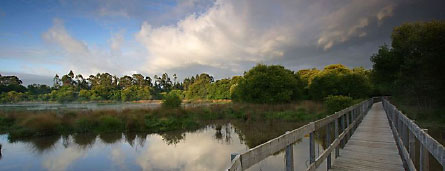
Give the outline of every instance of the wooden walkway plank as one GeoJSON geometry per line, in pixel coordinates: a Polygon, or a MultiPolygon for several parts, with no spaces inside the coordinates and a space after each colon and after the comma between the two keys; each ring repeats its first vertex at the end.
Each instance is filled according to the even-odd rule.
{"type": "Polygon", "coordinates": [[[405,170],[394,138],[385,112],[381,102],[374,104],[357,129],[348,141],[345,147],[340,152],[340,156],[335,161],[330,170],[337,171],[375,170],[391,170],[400,171],[405,170]]]}

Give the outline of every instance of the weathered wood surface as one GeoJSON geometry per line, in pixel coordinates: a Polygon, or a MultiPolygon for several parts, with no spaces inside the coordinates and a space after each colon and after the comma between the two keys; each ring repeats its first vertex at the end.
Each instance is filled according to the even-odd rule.
{"type": "Polygon", "coordinates": [[[340,156],[335,161],[330,170],[338,171],[347,170],[397,170],[404,171],[403,163],[399,154],[398,149],[385,112],[381,103],[380,102],[374,104],[359,126],[346,145],[344,149],[340,151],[340,156]]]}

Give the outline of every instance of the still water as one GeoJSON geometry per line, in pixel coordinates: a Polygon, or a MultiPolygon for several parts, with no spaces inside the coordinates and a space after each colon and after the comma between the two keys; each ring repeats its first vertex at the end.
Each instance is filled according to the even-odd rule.
{"type": "MultiPolygon", "coordinates": [[[[35,138],[19,140],[12,142],[8,141],[7,135],[0,135],[0,142],[3,146],[0,162],[0,170],[185,170],[189,171],[212,170],[226,170],[230,163],[230,154],[234,152],[243,152],[250,149],[246,142],[250,138],[232,124],[223,124],[221,125],[211,125],[201,129],[190,132],[174,132],[163,134],[126,133],[122,134],[101,134],[97,135],[87,134],[35,138]]],[[[294,161],[296,170],[305,170],[309,155],[309,141],[306,137],[294,144],[294,161]]],[[[285,170],[284,150],[253,166],[250,170],[285,170]]],[[[322,149],[321,144],[316,141],[316,152],[321,153],[322,149]]]]}

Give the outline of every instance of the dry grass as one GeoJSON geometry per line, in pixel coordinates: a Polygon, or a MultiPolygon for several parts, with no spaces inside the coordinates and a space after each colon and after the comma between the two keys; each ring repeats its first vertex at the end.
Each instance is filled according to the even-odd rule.
{"type": "Polygon", "coordinates": [[[121,111],[113,110],[53,111],[16,111],[0,112],[0,118],[11,118],[6,120],[11,122],[12,127],[1,131],[16,135],[17,137],[24,136],[41,135],[62,134],[66,134],[78,132],[105,132],[109,131],[114,132],[152,132],[194,128],[219,120],[259,121],[272,120],[277,120],[297,122],[304,122],[315,119],[321,115],[324,111],[322,104],[311,101],[302,101],[297,103],[281,104],[233,104],[235,103],[201,105],[194,107],[188,107],[176,109],[166,109],[162,108],[152,109],[126,109],[121,111]]]}

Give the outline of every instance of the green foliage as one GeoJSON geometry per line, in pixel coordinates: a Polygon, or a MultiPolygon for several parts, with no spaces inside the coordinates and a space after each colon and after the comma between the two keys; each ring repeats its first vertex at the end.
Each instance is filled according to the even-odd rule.
{"type": "Polygon", "coordinates": [[[173,94],[177,96],[181,99],[185,99],[185,92],[181,90],[170,90],[172,91],[168,92],[168,94],[173,94]]]}
{"type": "Polygon", "coordinates": [[[208,99],[230,99],[230,89],[232,84],[230,79],[221,79],[210,85],[209,90],[208,99]]]}
{"type": "Polygon", "coordinates": [[[22,86],[22,81],[16,76],[4,76],[0,75],[0,94],[3,93],[13,91],[18,92],[22,92],[23,94],[26,90],[26,87],[22,86]]]}
{"type": "Polygon", "coordinates": [[[176,94],[178,93],[172,92],[168,93],[168,94],[164,96],[164,98],[162,102],[162,107],[165,108],[178,108],[180,107],[182,102],[181,98],[176,94]]]}
{"type": "Polygon", "coordinates": [[[405,98],[417,106],[427,110],[445,105],[445,79],[443,79],[443,74],[445,70],[443,66],[445,62],[445,28],[445,21],[432,21],[430,22],[420,22],[404,24],[394,29],[391,37],[392,41],[391,47],[383,46],[379,49],[378,53],[373,55],[370,60],[373,62],[373,78],[374,79],[380,94],[389,94],[405,98]]]}
{"type": "Polygon", "coordinates": [[[91,91],[87,90],[81,90],[79,91],[78,100],[83,101],[87,101],[91,99],[92,93],[91,91]]]}
{"type": "Polygon", "coordinates": [[[296,122],[308,121],[315,118],[314,117],[315,114],[308,114],[306,110],[303,108],[301,108],[295,111],[290,110],[290,111],[271,112],[266,113],[266,118],[269,119],[277,119],[296,122]]]}
{"type": "Polygon", "coordinates": [[[353,100],[351,97],[338,95],[336,96],[329,96],[324,98],[324,103],[327,109],[327,113],[330,114],[332,114],[336,112],[346,108],[352,105],[353,105],[353,100]]]}
{"type": "Polygon", "coordinates": [[[133,85],[121,91],[121,94],[120,94],[122,101],[128,101],[143,100],[147,100],[151,98],[150,92],[150,88],[147,86],[139,86],[133,85]]]}
{"type": "Polygon", "coordinates": [[[20,92],[11,91],[9,92],[0,94],[0,102],[3,103],[13,103],[25,100],[26,99],[26,95],[25,94],[20,92]]]}
{"type": "Polygon", "coordinates": [[[361,98],[366,97],[370,94],[371,88],[371,83],[368,76],[367,71],[362,68],[356,68],[351,70],[344,66],[340,64],[326,66],[322,71],[313,76],[313,79],[309,85],[309,94],[311,98],[316,100],[320,100],[330,95],[338,95],[349,96],[355,98],[361,98]]]}
{"type": "Polygon", "coordinates": [[[298,88],[298,81],[292,71],[284,68],[283,66],[275,65],[268,66],[259,64],[244,74],[244,79],[240,80],[234,91],[231,91],[236,94],[234,96],[237,98],[232,100],[245,102],[260,103],[280,103],[289,102],[295,98],[300,98],[295,96],[295,89],[298,88]]]}
{"type": "Polygon", "coordinates": [[[68,86],[64,86],[58,90],[53,90],[49,95],[51,99],[51,100],[61,102],[67,102],[74,101],[76,97],[75,98],[75,93],[73,87],[68,86]]]}
{"type": "Polygon", "coordinates": [[[200,74],[202,75],[197,76],[197,77],[193,84],[192,83],[187,91],[186,96],[187,99],[207,99],[209,94],[209,90],[212,82],[213,82],[213,77],[205,73],[200,74]]]}
{"type": "Polygon", "coordinates": [[[107,115],[103,115],[105,116],[101,116],[99,119],[97,130],[104,132],[108,132],[121,131],[124,129],[124,125],[122,121],[122,120],[113,116],[107,115]]]}

